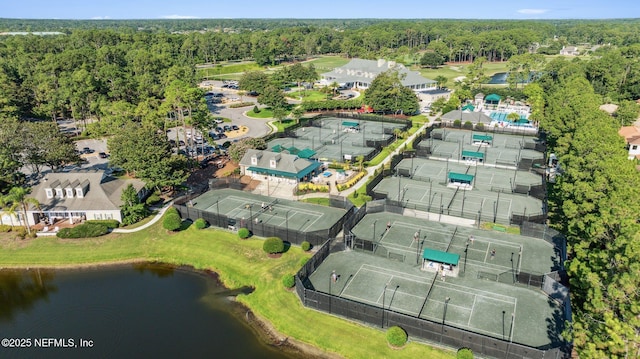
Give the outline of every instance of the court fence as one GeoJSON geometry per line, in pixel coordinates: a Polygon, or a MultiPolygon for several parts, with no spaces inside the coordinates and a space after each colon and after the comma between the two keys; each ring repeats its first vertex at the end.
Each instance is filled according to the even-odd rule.
{"type": "MultiPolygon", "coordinates": [[[[174,206],[178,211],[182,219],[188,219],[194,221],[199,218],[202,218],[212,226],[232,230],[236,230],[243,227],[249,229],[253,235],[264,237],[278,237],[287,242],[298,245],[305,241],[310,242],[314,247],[324,243],[327,239],[334,238],[341,232],[345,221],[352,216],[355,210],[355,206],[350,206],[341,218],[328,229],[308,232],[295,229],[288,226],[288,221],[286,227],[272,225],[261,222],[256,223],[250,218],[239,218],[229,217],[220,213],[201,210],[193,207],[189,202],[197,196],[191,195],[174,200],[174,206]]],[[[338,208],[344,208],[344,201],[334,200],[334,204],[339,204],[338,208]]]]}
{"type": "Polygon", "coordinates": [[[457,349],[465,347],[470,349],[479,356],[510,359],[564,359],[570,357],[570,348],[562,342],[539,348],[517,343],[505,338],[498,338],[451,326],[446,323],[446,312],[443,312],[442,321],[435,321],[385,308],[364,303],[316,290],[309,277],[331,253],[344,250],[344,246],[331,241],[326,241],[316,252],[312,258],[296,273],[295,280],[296,293],[304,306],[310,308],[383,329],[393,326],[399,326],[411,337],[443,345],[457,349]]]}

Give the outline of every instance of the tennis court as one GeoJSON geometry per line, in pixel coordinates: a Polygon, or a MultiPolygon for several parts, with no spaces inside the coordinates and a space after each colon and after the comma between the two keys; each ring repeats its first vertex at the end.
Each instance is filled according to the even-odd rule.
{"type": "Polygon", "coordinates": [[[354,251],[348,251],[331,254],[309,278],[315,289],[340,297],[403,313],[494,337],[535,346],[547,345],[551,340],[547,332],[546,321],[553,317],[559,308],[553,303],[549,302],[546,296],[535,291],[475,278],[448,278],[443,282],[435,273],[422,271],[399,262],[354,251]],[[338,281],[332,281],[330,274],[335,271],[338,275],[338,281]]]}
{"type": "Polygon", "coordinates": [[[269,149],[299,150],[308,148],[316,152],[314,157],[324,161],[338,161],[349,160],[354,161],[359,156],[371,156],[375,150],[373,141],[389,142],[393,137],[393,131],[397,128],[403,128],[403,124],[359,120],[330,118],[325,118],[313,122],[317,125],[295,129],[295,137],[273,139],[268,144],[269,149]]]}
{"type": "Polygon", "coordinates": [[[238,226],[242,227],[262,223],[283,228],[288,228],[304,232],[310,232],[329,228],[333,225],[345,214],[345,210],[336,208],[274,198],[231,189],[221,189],[206,192],[192,201],[192,207],[225,216],[241,221],[238,226]]]}
{"type": "Polygon", "coordinates": [[[510,219],[513,214],[528,214],[532,215],[542,213],[543,204],[541,200],[521,194],[494,192],[477,188],[469,190],[448,187],[441,182],[427,182],[398,176],[385,178],[372,190],[378,197],[383,196],[401,203],[403,207],[410,208],[425,212],[438,213],[468,218],[477,218],[479,213],[481,221],[509,224],[510,219]]]}
{"type": "Polygon", "coordinates": [[[455,161],[449,161],[433,160],[422,158],[405,158],[396,166],[396,170],[402,175],[426,183],[433,182],[444,184],[448,181],[448,172],[463,173],[474,175],[473,187],[479,189],[489,191],[494,191],[509,192],[518,185],[527,187],[540,185],[544,182],[542,176],[528,171],[519,171],[511,169],[499,168],[492,166],[471,166],[455,161]]]}

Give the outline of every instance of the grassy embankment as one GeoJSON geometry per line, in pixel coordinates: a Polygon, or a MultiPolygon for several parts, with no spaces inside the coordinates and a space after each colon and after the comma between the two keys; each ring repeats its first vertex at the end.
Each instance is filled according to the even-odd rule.
{"type": "Polygon", "coordinates": [[[349,358],[387,357],[392,358],[453,358],[454,354],[416,343],[409,343],[403,350],[393,350],[387,345],[384,332],[312,310],[304,309],[295,293],[284,289],[281,283],[282,274],[296,272],[300,258],[310,255],[293,246],[280,259],[268,259],[262,250],[262,240],[239,240],[235,234],[215,229],[196,230],[193,226],[181,232],[169,234],[157,224],[146,230],[130,234],[112,234],[99,238],[76,240],[61,240],[55,237],[46,237],[23,241],[10,240],[7,233],[0,242],[0,267],[61,267],[79,265],[93,265],[132,261],[155,261],[179,265],[190,265],[198,269],[209,269],[219,273],[221,281],[229,288],[252,286],[257,289],[251,294],[238,296],[238,300],[252,309],[257,316],[267,320],[284,336],[288,336],[322,349],[349,358]]]}

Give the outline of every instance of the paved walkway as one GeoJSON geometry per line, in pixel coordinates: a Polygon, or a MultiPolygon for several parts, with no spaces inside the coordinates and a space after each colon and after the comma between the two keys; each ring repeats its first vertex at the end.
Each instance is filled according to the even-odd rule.
{"type": "Polygon", "coordinates": [[[131,233],[143,230],[151,226],[160,220],[164,214],[167,209],[173,205],[173,201],[170,201],[163,206],[155,216],[155,217],[145,224],[135,228],[129,229],[117,228],[113,229],[112,233],[131,233]]]}

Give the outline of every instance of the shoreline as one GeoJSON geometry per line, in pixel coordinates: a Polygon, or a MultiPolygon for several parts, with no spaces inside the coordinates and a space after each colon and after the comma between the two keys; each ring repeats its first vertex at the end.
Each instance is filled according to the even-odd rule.
{"type": "MultiPolygon", "coordinates": [[[[321,348],[299,341],[295,338],[286,336],[276,330],[270,322],[256,314],[252,309],[243,303],[237,301],[234,295],[233,300],[233,305],[230,309],[231,314],[238,320],[244,322],[251,330],[260,342],[267,346],[275,348],[288,356],[310,358],[328,358],[335,359],[342,358],[341,356],[327,352],[321,348]]],[[[188,271],[215,281],[219,285],[229,290],[233,290],[233,288],[228,288],[220,279],[218,273],[210,269],[197,269],[190,265],[186,264],[179,265],[139,258],[125,260],[88,263],[27,266],[29,265],[13,265],[0,267],[0,270],[70,270],[93,269],[131,265],[144,263],[162,265],[171,267],[175,270],[181,270],[188,271]]]]}

